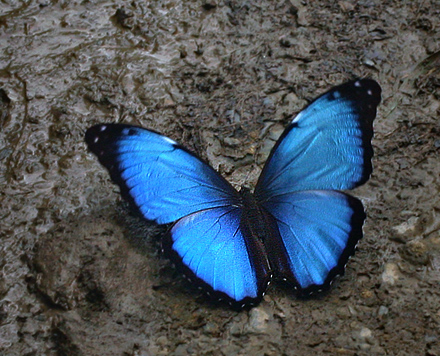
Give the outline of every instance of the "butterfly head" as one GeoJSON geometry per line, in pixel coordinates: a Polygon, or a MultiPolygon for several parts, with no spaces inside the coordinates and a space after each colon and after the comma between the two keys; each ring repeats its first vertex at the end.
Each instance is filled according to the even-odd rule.
{"type": "Polygon", "coordinates": [[[251,188],[247,186],[243,185],[240,189],[239,193],[243,195],[252,194],[251,192],[251,188]]]}

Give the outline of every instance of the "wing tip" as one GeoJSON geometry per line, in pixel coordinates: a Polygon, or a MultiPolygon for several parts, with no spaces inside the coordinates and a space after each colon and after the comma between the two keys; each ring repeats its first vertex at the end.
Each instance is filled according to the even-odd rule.
{"type": "Polygon", "coordinates": [[[347,82],[333,88],[328,92],[341,92],[345,95],[350,98],[355,98],[359,100],[359,98],[366,98],[367,107],[375,110],[379,104],[381,100],[381,96],[382,90],[378,82],[373,79],[369,78],[357,78],[347,82]]]}
{"type": "Polygon", "coordinates": [[[99,146],[104,146],[113,143],[119,137],[123,135],[133,135],[137,134],[136,129],[140,129],[140,127],[131,125],[114,123],[103,123],[92,126],[88,128],[85,134],[85,141],[91,151],[95,153],[95,148],[99,146]],[[123,131],[126,130],[126,132],[123,131]]]}

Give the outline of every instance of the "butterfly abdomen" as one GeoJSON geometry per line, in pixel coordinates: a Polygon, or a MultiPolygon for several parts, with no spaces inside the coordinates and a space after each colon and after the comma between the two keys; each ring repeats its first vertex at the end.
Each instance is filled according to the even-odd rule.
{"type": "Polygon", "coordinates": [[[267,219],[270,218],[260,206],[249,189],[242,187],[239,193],[242,206],[241,209],[241,216],[240,227],[245,238],[246,247],[250,256],[252,256],[251,260],[261,285],[263,289],[269,282],[272,277],[272,269],[269,262],[265,245],[265,240],[270,239],[271,234],[275,233],[273,223],[268,223],[267,219]]]}

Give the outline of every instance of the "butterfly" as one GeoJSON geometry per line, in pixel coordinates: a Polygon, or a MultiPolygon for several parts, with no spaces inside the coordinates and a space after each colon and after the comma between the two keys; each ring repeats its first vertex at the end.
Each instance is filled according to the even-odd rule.
{"type": "Polygon", "coordinates": [[[172,224],[164,242],[173,261],[178,262],[184,274],[196,282],[209,294],[234,306],[253,306],[261,301],[271,280],[287,281],[301,297],[328,289],[335,276],[343,274],[347,262],[363,234],[362,228],[366,216],[361,200],[340,191],[352,189],[365,183],[371,175],[373,124],[381,97],[381,87],[372,79],[359,79],[336,86],[313,101],[293,119],[276,143],[266,162],[253,192],[244,187],[237,191],[230,183],[199,157],[171,139],[146,128],[121,124],[99,124],[88,129],[84,138],[88,147],[109,172],[112,179],[120,188],[122,195],[148,220],[161,224],[172,224]]]}

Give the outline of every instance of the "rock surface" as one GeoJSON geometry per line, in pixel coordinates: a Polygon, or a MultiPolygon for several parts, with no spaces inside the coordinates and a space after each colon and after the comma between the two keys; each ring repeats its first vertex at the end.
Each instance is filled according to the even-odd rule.
{"type": "Polygon", "coordinates": [[[11,0],[1,2],[0,22],[0,355],[358,355],[439,355],[440,345],[440,193],[440,96],[439,53],[440,3],[435,0],[421,2],[341,1],[137,1],[91,1],[11,0]],[[160,253],[159,235],[164,231],[139,221],[120,205],[118,192],[83,142],[84,130],[99,122],[126,122],[155,129],[194,150],[236,185],[254,184],[273,143],[293,116],[312,99],[329,88],[355,76],[376,78],[384,90],[375,126],[373,174],[369,182],[352,193],[364,201],[368,216],[357,254],[349,261],[346,273],[327,294],[306,301],[296,299],[288,288],[271,287],[262,303],[254,310],[238,312],[207,302],[202,293],[190,286],[160,253]]]}

